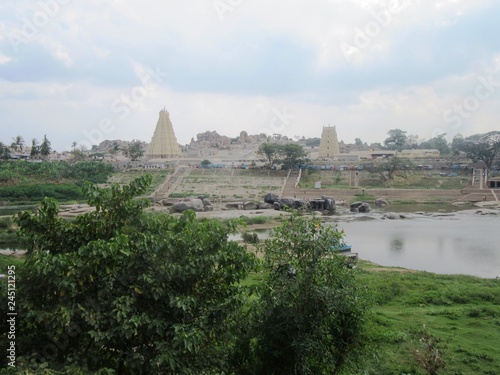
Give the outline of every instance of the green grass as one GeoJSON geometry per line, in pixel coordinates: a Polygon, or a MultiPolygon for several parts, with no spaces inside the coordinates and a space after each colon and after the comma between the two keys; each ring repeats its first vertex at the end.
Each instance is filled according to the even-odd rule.
{"type": "Polygon", "coordinates": [[[440,340],[439,349],[447,368],[439,374],[500,374],[500,357],[498,350],[500,344],[500,281],[455,275],[439,275],[423,272],[405,273],[397,272],[374,272],[368,270],[373,266],[367,266],[361,262],[359,280],[371,290],[375,304],[368,328],[368,334],[373,355],[369,357],[365,366],[365,374],[426,374],[416,363],[415,356],[425,332],[429,333],[440,340]]]}
{"type": "MultiPolygon", "coordinates": [[[[440,275],[424,272],[415,272],[393,267],[384,267],[385,273],[374,269],[381,267],[361,260],[357,269],[360,285],[369,288],[373,307],[368,319],[366,330],[367,343],[366,356],[359,373],[365,375],[399,375],[404,374],[421,375],[428,374],[417,362],[418,355],[425,353],[424,338],[430,336],[438,340],[437,348],[447,367],[437,374],[462,375],[487,375],[500,374],[500,292],[500,280],[484,279],[459,275],[440,275]]],[[[250,286],[258,284],[266,275],[261,272],[255,272],[243,281],[241,285],[250,286]]]]}
{"type": "Polygon", "coordinates": [[[254,216],[250,217],[242,215],[241,214],[240,218],[246,225],[259,224],[264,224],[270,220],[270,218],[265,216],[254,216]]]}

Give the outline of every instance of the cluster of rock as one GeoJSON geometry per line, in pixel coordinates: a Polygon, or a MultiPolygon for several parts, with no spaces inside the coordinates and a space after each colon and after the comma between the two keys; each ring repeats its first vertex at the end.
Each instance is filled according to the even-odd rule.
{"type": "Polygon", "coordinates": [[[197,134],[196,139],[192,138],[190,144],[185,147],[187,151],[200,149],[215,148],[223,150],[226,149],[230,149],[232,144],[242,145],[245,144],[259,144],[267,140],[267,136],[265,134],[259,135],[250,135],[245,131],[240,132],[239,137],[235,139],[225,136],[220,135],[215,131],[206,131],[206,132],[197,134]]]}
{"type": "Polygon", "coordinates": [[[171,200],[169,199],[165,199],[161,202],[163,206],[171,207],[171,212],[183,212],[188,209],[192,210],[196,212],[213,211],[213,207],[211,204],[210,200],[202,196],[196,198],[185,198],[178,201],[171,200]]]}

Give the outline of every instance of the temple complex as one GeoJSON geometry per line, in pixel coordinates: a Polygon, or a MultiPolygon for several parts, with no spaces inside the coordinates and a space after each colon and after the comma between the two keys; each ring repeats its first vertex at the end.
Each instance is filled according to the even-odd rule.
{"type": "Polygon", "coordinates": [[[329,127],[323,127],[320,143],[319,156],[321,158],[332,158],[340,153],[340,149],[335,126],[333,127],[327,126],[329,127]]]}
{"type": "Polygon", "coordinates": [[[174,133],[172,123],[169,117],[169,113],[166,109],[162,109],[159,113],[159,117],[153,137],[146,151],[146,156],[151,159],[164,159],[181,157],[181,150],[174,133]]]}

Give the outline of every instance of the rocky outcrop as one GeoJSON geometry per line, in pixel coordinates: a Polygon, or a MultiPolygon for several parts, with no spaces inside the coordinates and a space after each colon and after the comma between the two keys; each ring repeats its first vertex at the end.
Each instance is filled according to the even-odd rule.
{"type": "Polygon", "coordinates": [[[259,204],[255,202],[251,201],[245,201],[243,204],[243,209],[246,210],[255,210],[259,208],[259,204]]]}
{"type": "Polygon", "coordinates": [[[384,207],[388,205],[388,202],[385,200],[380,198],[375,200],[375,205],[378,207],[384,207]]]}
{"type": "Polygon", "coordinates": [[[371,209],[370,205],[366,202],[354,202],[350,204],[350,211],[353,212],[359,212],[363,213],[371,211],[371,209]]]}
{"type": "Polygon", "coordinates": [[[273,203],[273,207],[275,210],[279,210],[285,207],[287,207],[295,209],[299,209],[305,207],[305,202],[302,200],[294,198],[290,198],[284,197],[286,198],[280,198],[275,202],[273,203]]]}
{"type": "Polygon", "coordinates": [[[271,204],[278,201],[280,198],[279,196],[273,193],[267,193],[264,198],[264,202],[271,204]]]}
{"type": "Polygon", "coordinates": [[[185,198],[178,202],[173,204],[172,207],[173,212],[183,212],[186,210],[190,209],[196,212],[211,211],[213,210],[211,203],[208,199],[204,198],[203,199],[199,198],[185,198]]]}

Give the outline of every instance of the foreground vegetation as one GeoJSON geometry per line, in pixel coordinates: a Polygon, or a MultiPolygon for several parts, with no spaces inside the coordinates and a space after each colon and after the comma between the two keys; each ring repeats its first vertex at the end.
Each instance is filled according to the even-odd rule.
{"type": "MultiPolygon", "coordinates": [[[[97,208],[70,221],[58,217],[59,207],[54,199],[44,199],[36,212],[20,212],[15,219],[24,245],[28,252],[25,264],[16,271],[16,311],[22,312],[22,318],[17,322],[15,334],[17,352],[10,358],[2,356],[2,365],[27,373],[210,374],[300,374],[319,373],[338,374],[356,368],[362,353],[364,318],[369,302],[356,280],[356,272],[347,267],[342,257],[327,257],[332,239],[341,240],[342,234],[330,227],[322,227],[318,221],[292,215],[275,233],[275,237],[265,244],[262,283],[251,287],[243,283],[251,271],[257,271],[259,263],[254,255],[247,253],[245,248],[228,239],[228,234],[237,228],[234,222],[221,223],[215,220],[196,221],[193,211],[187,211],[179,218],[167,215],[144,215],[143,210],[150,201],[133,198],[144,193],[151,180],[150,176],[143,176],[124,186],[116,185],[104,190],[89,182],[82,187],[89,204],[97,208]]],[[[5,317],[8,301],[6,283],[1,283],[0,303],[5,317]]],[[[5,319],[0,325],[4,343],[9,325],[5,319]]]]}
{"type": "Polygon", "coordinates": [[[438,275],[425,272],[408,272],[393,268],[380,270],[379,266],[363,263],[360,268],[360,281],[369,285],[374,299],[374,305],[368,330],[370,339],[371,353],[366,359],[365,374],[432,374],[432,368],[439,374],[467,375],[480,374],[491,375],[500,373],[500,355],[498,351],[500,343],[500,281],[457,275],[438,275]],[[427,363],[428,371],[424,368],[423,363],[427,363]]]}
{"type": "MultiPolygon", "coordinates": [[[[379,267],[363,261],[356,269],[348,268],[343,257],[331,256],[328,250],[332,242],[342,242],[342,234],[331,227],[323,227],[318,220],[293,214],[283,219],[269,240],[258,245],[264,256],[261,262],[226,237],[238,224],[231,221],[197,220],[191,211],[178,218],[167,215],[143,215],[147,201],[132,198],[144,192],[151,179],[143,176],[127,185],[101,189],[92,184],[85,184],[84,191],[95,210],[70,221],[58,218],[58,203],[48,198],[35,213],[19,213],[15,219],[28,252],[25,262],[8,256],[0,256],[0,271],[5,274],[8,265],[16,265],[17,285],[17,311],[23,312],[16,331],[16,369],[9,368],[7,357],[2,357],[3,373],[50,374],[138,374],[145,373],[186,374],[415,374],[500,374],[499,346],[500,308],[500,281],[461,276],[450,276],[379,267]]],[[[3,311],[8,307],[6,283],[0,283],[0,304],[3,311]]],[[[2,342],[6,342],[7,322],[0,323],[2,342]]],[[[245,220],[250,224],[265,222],[267,218],[258,217],[245,220]]]]}

